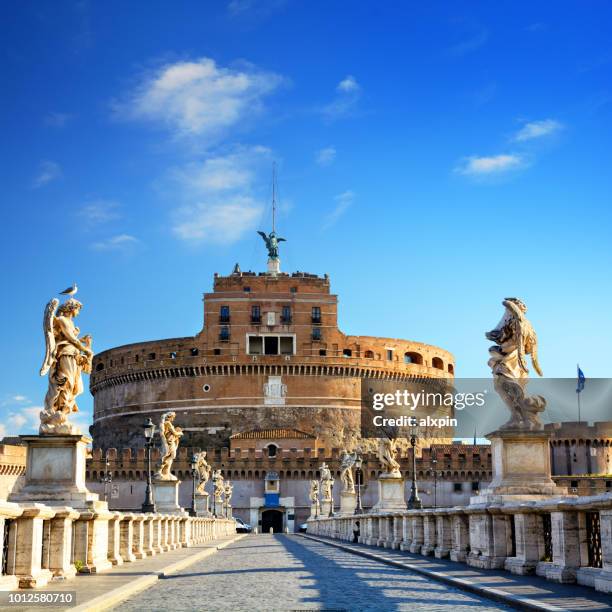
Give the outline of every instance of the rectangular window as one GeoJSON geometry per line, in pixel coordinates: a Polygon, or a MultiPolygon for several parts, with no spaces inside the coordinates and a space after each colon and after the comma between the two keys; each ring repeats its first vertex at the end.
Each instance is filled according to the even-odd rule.
{"type": "Polygon", "coordinates": [[[479,482],[475,481],[471,483],[472,492],[473,491],[478,491],[479,489],[479,482]]]}
{"type": "Polygon", "coordinates": [[[251,322],[254,323],[261,323],[261,313],[260,306],[254,304],[251,308],[251,322]]]}
{"type": "Polygon", "coordinates": [[[220,327],[220,332],[219,339],[222,341],[229,341],[230,337],[230,332],[229,327],[225,326],[220,327]]]}
{"type": "Polygon", "coordinates": [[[277,355],[279,351],[278,352],[279,344],[279,338],[276,336],[264,336],[264,355],[277,355]]]}
{"type": "Polygon", "coordinates": [[[393,361],[393,350],[389,349],[387,349],[386,352],[386,356],[387,360],[393,361]]]}
{"type": "Polygon", "coordinates": [[[281,319],[281,323],[288,324],[290,324],[292,320],[291,307],[289,306],[283,306],[282,308],[281,319]]]}
{"type": "Polygon", "coordinates": [[[223,323],[229,323],[230,321],[230,307],[228,306],[221,306],[220,311],[220,322],[223,323]]]}
{"type": "Polygon", "coordinates": [[[276,325],[276,313],[274,312],[267,312],[267,326],[272,327],[276,325]]]}
{"type": "Polygon", "coordinates": [[[320,341],[321,339],[321,329],[317,327],[316,327],[312,329],[312,340],[315,341],[320,341]]]}
{"type": "Polygon", "coordinates": [[[321,322],[321,311],[320,307],[312,307],[312,323],[315,324],[320,324],[321,322]]]}
{"type": "Polygon", "coordinates": [[[291,355],[294,353],[293,348],[293,336],[280,336],[280,353],[283,355],[291,355]]]}
{"type": "Polygon", "coordinates": [[[259,355],[263,353],[263,341],[262,337],[258,336],[248,336],[248,347],[247,352],[251,355],[259,355]]]}
{"type": "Polygon", "coordinates": [[[462,492],[462,483],[455,483],[454,482],[453,487],[454,492],[462,492]]]}

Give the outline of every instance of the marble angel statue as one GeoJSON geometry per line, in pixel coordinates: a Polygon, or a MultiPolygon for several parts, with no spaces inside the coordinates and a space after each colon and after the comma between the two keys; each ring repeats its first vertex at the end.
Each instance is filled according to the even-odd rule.
{"type": "Polygon", "coordinates": [[[206,451],[202,451],[196,454],[196,469],[199,482],[196,491],[197,494],[202,495],[207,495],[205,487],[210,477],[212,469],[206,458],[207,454],[206,451]]]}
{"type": "Polygon", "coordinates": [[[489,357],[488,364],[492,371],[494,380],[494,387],[510,411],[512,417],[500,429],[514,429],[541,430],[543,426],[538,414],[545,409],[546,400],[540,395],[528,396],[526,390],[529,378],[527,356],[531,357],[533,368],[539,376],[543,375],[538,359],[537,350],[537,336],[531,324],[526,318],[527,306],[518,298],[505,298],[502,303],[505,308],[503,316],[497,326],[484,335],[496,344],[489,348],[489,357]]]}
{"type": "Polygon", "coordinates": [[[171,467],[176,456],[180,439],[183,434],[182,429],[173,423],[176,413],[171,411],[162,414],[159,430],[162,443],[162,454],[159,468],[155,475],[156,480],[178,480],[171,472],[171,467]]]}
{"type": "Polygon", "coordinates": [[[43,328],[46,346],[46,352],[40,372],[41,377],[48,374],[48,389],[45,397],[44,408],[39,415],[41,420],[39,434],[72,435],[81,433],[75,425],[68,422],[69,414],[79,411],[75,400],[83,391],[82,372],[91,373],[93,353],[91,346],[91,336],[87,335],[79,338],[79,328],[75,326],[74,320],[81,311],[82,303],[71,297],[58,307],[59,301],[55,298],[50,300],[46,306],[43,319],[43,328]]]}
{"type": "Polygon", "coordinates": [[[213,473],[212,479],[214,484],[214,496],[217,503],[221,502],[223,495],[225,491],[224,484],[224,479],[220,469],[216,469],[213,473]]]}
{"type": "Polygon", "coordinates": [[[313,479],[310,482],[309,501],[310,499],[311,504],[318,504],[319,500],[319,482],[313,479]]]}
{"type": "Polygon", "coordinates": [[[353,468],[357,459],[357,452],[350,453],[346,450],[342,453],[340,470],[341,469],[340,479],[343,485],[343,492],[355,493],[355,483],[353,473],[353,468]]]}
{"type": "Polygon", "coordinates": [[[400,465],[396,458],[398,452],[396,446],[396,441],[388,438],[381,438],[378,442],[378,458],[386,474],[395,477],[401,477],[400,465]]]}
{"type": "Polygon", "coordinates": [[[328,465],[324,461],[320,468],[321,489],[322,497],[322,501],[330,501],[332,497],[333,478],[330,470],[328,465]]]}

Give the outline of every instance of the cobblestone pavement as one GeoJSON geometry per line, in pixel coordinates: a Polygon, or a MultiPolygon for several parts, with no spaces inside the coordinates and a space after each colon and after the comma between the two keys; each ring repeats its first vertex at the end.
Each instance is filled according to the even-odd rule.
{"type": "Polygon", "coordinates": [[[231,545],[209,558],[195,564],[183,571],[159,581],[156,585],[117,606],[114,610],[123,612],[147,610],[264,611],[319,610],[351,612],[401,610],[436,612],[441,611],[456,612],[505,610],[509,608],[428,579],[417,574],[354,555],[315,541],[284,535],[251,535],[231,545]]]}

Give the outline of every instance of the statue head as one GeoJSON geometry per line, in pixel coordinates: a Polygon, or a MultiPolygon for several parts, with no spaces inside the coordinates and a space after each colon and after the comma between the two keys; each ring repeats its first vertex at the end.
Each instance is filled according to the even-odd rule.
{"type": "Polygon", "coordinates": [[[172,411],[168,411],[170,412],[163,413],[161,417],[161,422],[162,424],[168,421],[172,422],[174,419],[176,415],[176,413],[172,411]]]}
{"type": "Polygon", "coordinates": [[[57,316],[71,316],[73,317],[78,315],[83,305],[79,301],[74,298],[70,298],[59,306],[56,312],[57,316]]]}
{"type": "Polygon", "coordinates": [[[508,297],[504,299],[517,305],[520,310],[524,313],[527,312],[527,307],[523,301],[517,298],[513,297],[508,297]]]}

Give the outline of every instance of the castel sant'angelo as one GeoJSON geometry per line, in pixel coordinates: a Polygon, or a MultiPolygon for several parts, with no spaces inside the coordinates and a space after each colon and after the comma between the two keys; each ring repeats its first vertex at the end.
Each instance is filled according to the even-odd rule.
{"type": "Polygon", "coordinates": [[[147,416],[158,422],[161,414],[172,409],[185,434],[180,445],[204,448],[230,447],[236,438],[252,436],[258,449],[273,444],[283,448],[276,436],[286,437],[289,429],[305,434],[308,447],[353,449],[358,443],[360,422],[361,379],[370,378],[401,381],[454,376],[454,357],[442,348],[409,340],[345,335],[338,327],[338,297],[331,292],[330,277],[300,272],[280,273],[278,259],[269,259],[267,272],[242,272],[237,264],[230,276],[214,275],[213,292],[204,294],[203,329],[193,336],[129,344],[101,352],[94,359],[90,385],[94,400],[94,423],[91,429],[95,448],[122,447],[140,448],[144,443],[142,424],[147,416]]]}

